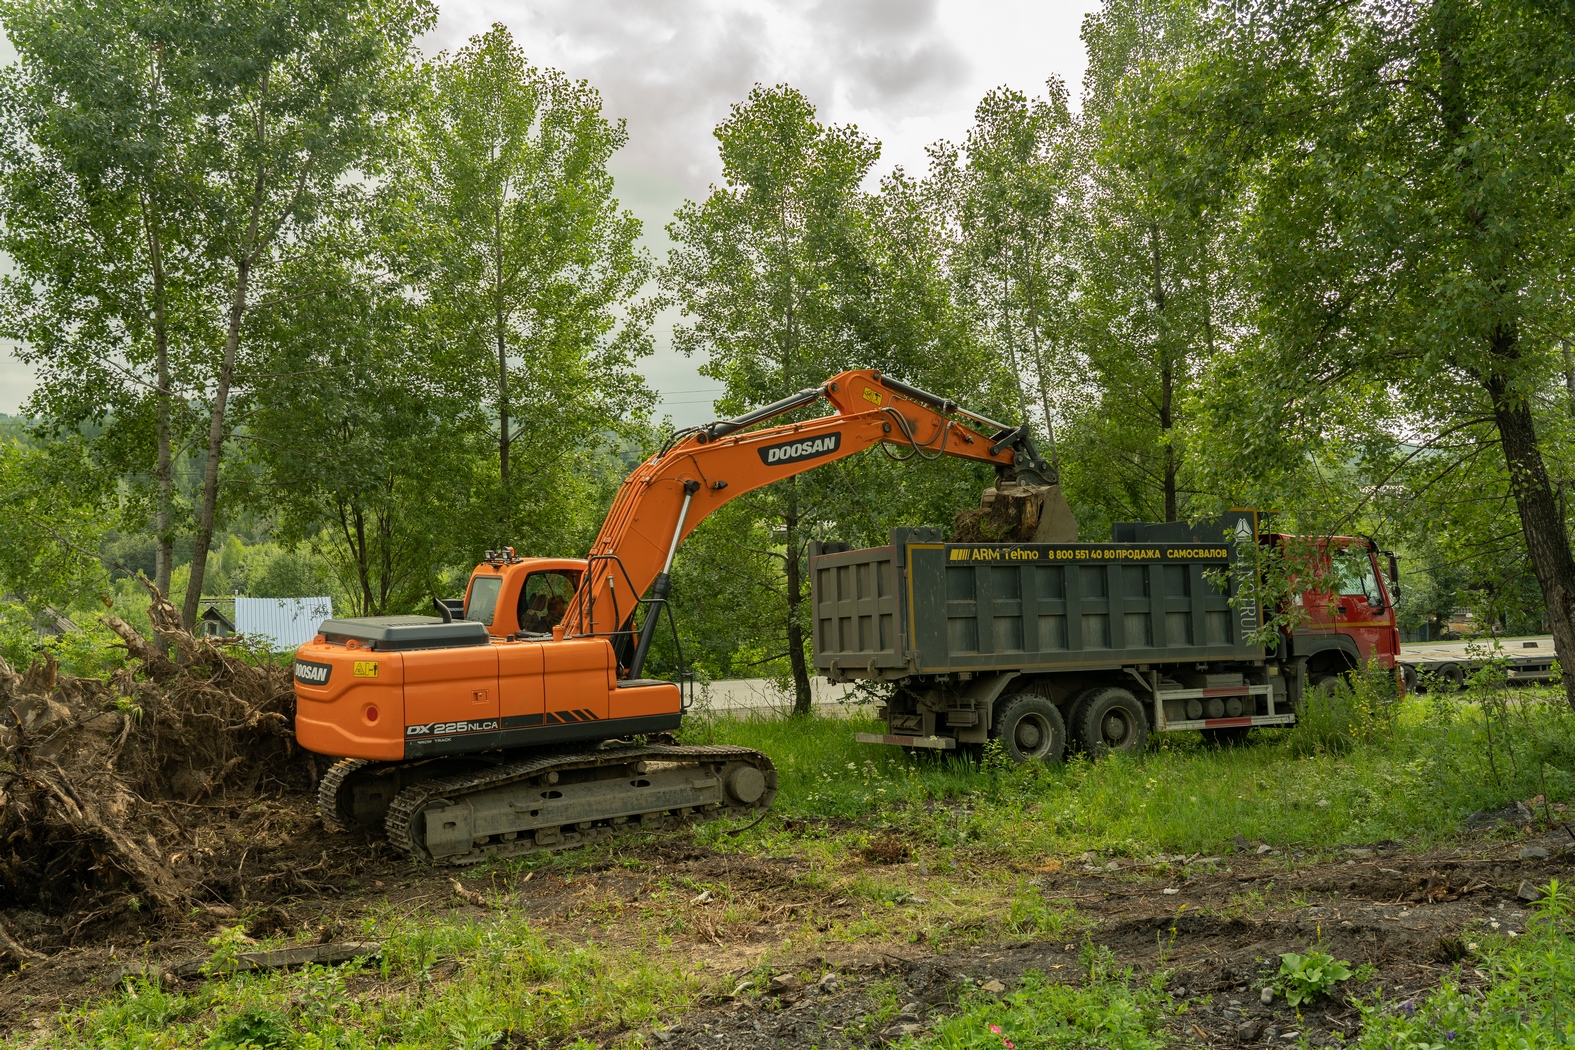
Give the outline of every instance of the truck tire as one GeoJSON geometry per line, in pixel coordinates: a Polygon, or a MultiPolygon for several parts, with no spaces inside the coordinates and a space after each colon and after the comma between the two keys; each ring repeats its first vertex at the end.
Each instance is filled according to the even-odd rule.
{"type": "Polygon", "coordinates": [[[1007,756],[1018,764],[1037,761],[1047,764],[1060,764],[1063,759],[1067,738],[1066,729],[1060,712],[1046,697],[1032,693],[1018,693],[1000,701],[991,729],[992,738],[999,740],[1007,756]]]}
{"type": "Polygon", "coordinates": [[[1095,696],[1102,692],[1105,687],[1097,686],[1075,694],[1066,707],[1065,722],[1068,728],[1069,737],[1068,746],[1075,749],[1085,749],[1085,743],[1080,728],[1083,722],[1083,714],[1086,710],[1088,702],[1095,696]]]}
{"type": "Polygon", "coordinates": [[[1415,694],[1419,692],[1418,674],[1415,665],[1401,665],[1402,679],[1406,694],[1415,694]]]}
{"type": "Polygon", "coordinates": [[[1114,752],[1136,754],[1146,748],[1149,732],[1146,715],[1133,694],[1119,687],[1104,687],[1094,691],[1080,700],[1076,729],[1081,744],[1091,756],[1097,757],[1114,752]]]}
{"type": "Polygon", "coordinates": [[[1439,688],[1446,692],[1452,691],[1456,692],[1464,690],[1466,686],[1464,670],[1457,664],[1447,664],[1437,669],[1436,674],[1439,688]]]}

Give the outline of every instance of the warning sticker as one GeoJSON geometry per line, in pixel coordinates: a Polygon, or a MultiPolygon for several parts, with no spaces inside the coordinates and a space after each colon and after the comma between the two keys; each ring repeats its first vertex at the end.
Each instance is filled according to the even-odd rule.
{"type": "Polygon", "coordinates": [[[866,387],[863,393],[863,398],[873,404],[878,405],[882,404],[882,398],[880,394],[873,389],[866,387]]]}
{"type": "Polygon", "coordinates": [[[353,677],[372,678],[377,677],[378,671],[378,661],[355,661],[353,668],[353,677]]]}

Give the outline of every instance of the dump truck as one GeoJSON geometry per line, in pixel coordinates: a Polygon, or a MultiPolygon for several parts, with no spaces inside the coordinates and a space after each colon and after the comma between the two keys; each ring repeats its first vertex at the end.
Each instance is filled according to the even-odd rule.
{"type": "MultiPolygon", "coordinates": [[[[1026,426],[1002,423],[873,370],[857,369],[733,419],[681,430],[625,479],[586,558],[524,557],[509,548],[488,552],[472,572],[464,599],[436,602],[436,614],[329,619],[295,655],[296,737],[302,747],[337,759],[319,783],[319,814],[330,829],[382,826],[393,847],[422,862],[461,864],[596,841],[625,827],[728,818],[755,820],[769,808],[776,793],[777,774],[768,756],[743,747],[683,747],[659,739],[680,726],[686,704],[680,681],[647,678],[643,672],[670,594],[673,555],[687,534],[718,507],[757,488],[880,445],[896,446],[904,456],[956,457],[994,467],[997,492],[1035,492],[1036,506],[1065,507],[1026,426]],[[825,401],[832,411],[805,419],[762,425],[825,401]]],[[[1049,533],[1066,514],[1047,513],[1040,525],[1049,533]]]]}
{"type": "Polygon", "coordinates": [[[1152,733],[1200,730],[1214,742],[1241,741],[1253,727],[1290,727],[1309,688],[1331,688],[1341,675],[1371,664],[1393,669],[1400,644],[1392,596],[1398,593],[1395,560],[1368,538],[1338,536],[1313,540],[1319,561],[1311,586],[1291,599],[1300,610],[1270,649],[1254,643],[1265,611],[1240,593],[1251,544],[1286,544],[1291,537],[1270,533],[1258,511],[1242,510],[1196,523],[1117,523],[1110,543],[954,543],[935,528],[895,528],[887,545],[862,550],[820,543],[809,558],[815,668],[832,681],[882,685],[890,698],[877,712],[887,732],[858,735],[860,741],[916,749],[977,750],[993,740],[1015,761],[1060,761],[1069,742],[1093,753],[1142,750],[1152,733]]]}

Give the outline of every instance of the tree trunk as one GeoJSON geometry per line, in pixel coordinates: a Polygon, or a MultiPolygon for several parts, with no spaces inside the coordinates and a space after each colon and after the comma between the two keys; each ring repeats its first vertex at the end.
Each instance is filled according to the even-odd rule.
{"type": "Polygon", "coordinates": [[[244,317],[251,267],[251,258],[242,256],[236,263],[236,284],[231,306],[223,359],[210,418],[201,507],[197,525],[190,580],[182,609],[183,623],[188,631],[193,630],[199,609],[206,565],[206,555],[211,544],[215,522],[219,467],[224,437],[225,414],[237,356],[241,325],[244,317]]]}
{"type": "Polygon", "coordinates": [[[1163,362],[1161,366],[1161,396],[1159,408],[1159,419],[1163,448],[1163,494],[1165,521],[1178,521],[1176,485],[1177,465],[1175,451],[1171,441],[1173,427],[1174,371],[1165,344],[1163,329],[1163,317],[1166,301],[1162,280],[1162,262],[1159,232],[1157,222],[1151,220],[1150,233],[1152,256],[1152,298],[1156,311],[1156,349],[1163,362]]]}
{"type": "Polygon", "coordinates": [[[1561,340],[1561,346],[1565,368],[1565,381],[1568,400],[1568,408],[1571,414],[1575,416],[1575,354],[1573,354],[1568,340],[1561,340]]]}
{"type": "MultiPolygon", "coordinates": [[[[162,264],[161,240],[155,226],[149,221],[149,243],[154,315],[153,331],[156,356],[157,385],[156,400],[156,432],[157,460],[156,469],[157,503],[155,516],[156,554],[155,585],[165,597],[169,596],[173,566],[173,483],[171,417],[171,399],[165,276],[162,264]]],[[[157,641],[163,651],[167,651],[168,641],[159,635],[157,641]]]]}
{"type": "MultiPolygon", "coordinates": [[[[498,387],[500,428],[499,439],[500,461],[500,478],[504,502],[503,529],[508,527],[510,494],[509,465],[509,425],[508,378],[506,356],[506,343],[502,311],[499,307],[496,318],[496,334],[498,365],[498,387]]],[[[500,542],[507,543],[507,537],[500,535],[500,542]]]]}
{"type": "MultiPolygon", "coordinates": [[[[1575,670],[1575,559],[1571,552],[1540,451],[1529,402],[1509,389],[1504,375],[1496,369],[1487,374],[1484,383],[1490,398],[1531,563],[1541,590],[1560,666],[1575,670]]],[[[1508,364],[1518,359],[1518,332],[1500,326],[1493,335],[1493,357],[1508,364]]],[[[1567,701],[1575,708],[1575,673],[1566,673],[1563,680],[1567,701]]]]}
{"type": "Polygon", "coordinates": [[[789,488],[788,508],[784,516],[786,540],[787,634],[788,652],[794,684],[794,715],[807,715],[811,713],[811,689],[806,652],[806,642],[799,618],[799,610],[805,598],[803,591],[803,576],[799,553],[799,520],[796,496],[796,478],[789,478],[782,483],[789,488]]]}
{"type": "Polygon", "coordinates": [[[1058,450],[1053,420],[1050,395],[1050,387],[1040,335],[1037,302],[1034,282],[1030,281],[1028,297],[1028,324],[1038,381],[1039,390],[1046,431],[1049,458],[1054,476],[1053,483],[1059,484],[1060,480],[1058,450]]]}

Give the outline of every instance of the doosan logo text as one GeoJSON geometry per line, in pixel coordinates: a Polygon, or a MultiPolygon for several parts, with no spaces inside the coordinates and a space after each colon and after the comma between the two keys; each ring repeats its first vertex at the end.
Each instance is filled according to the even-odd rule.
{"type": "Polygon", "coordinates": [[[294,665],[294,676],[296,680],[304,684],[321,686],[326,685],[330,677],[332,667],[328,664],[297,660],[294,665]]]}
{"type": "Polygon", "coordinates": [[[827,455],[838,450],[840,446],[840,432],[835,432],[820,437],[762,447],[758,452],[765,465],[772,465],[796,462],[827,455]]]}

